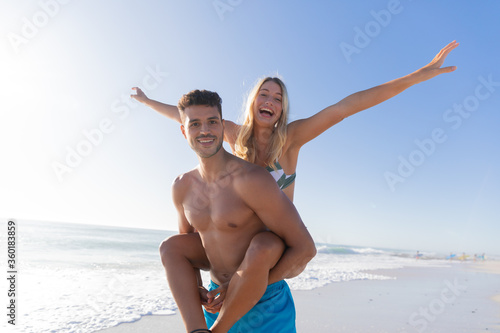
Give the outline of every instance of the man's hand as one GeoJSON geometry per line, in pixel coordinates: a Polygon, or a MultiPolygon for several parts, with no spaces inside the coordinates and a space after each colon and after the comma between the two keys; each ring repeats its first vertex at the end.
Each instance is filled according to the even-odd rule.
{"type": "Polygon", "coordinates": [[[222,284],[217,288],[211,291],[207,291],[204,287],[199,287],[201,301],[206,311],[214,314],[219,312],[223,304],[229,283],[229,281],[222,284]]]}
{"type": "Polygon", "coordinates": [[[141,89],[137,87],[133,87],[132,90],[135,90],[136,94],[131,94],[130,97],[142,103],[144,103],[149,100],[149,99],[141,89]]]}

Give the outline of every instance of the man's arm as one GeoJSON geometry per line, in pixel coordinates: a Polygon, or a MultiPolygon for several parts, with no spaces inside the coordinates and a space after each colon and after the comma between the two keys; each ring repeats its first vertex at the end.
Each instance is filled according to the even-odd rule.
{"type": "Polygon", "coordinates": [[[185,175],[181,175],[176,178],[173,183],[172,188],[172,198],[173,202],[178,214],[178,225],[180,234],[187,233],[191,233],[196,231],[189,222],[185,214],[183,203],[183,199],[186,193],[187,187],[184,183],[187,180],[182,178],[187,176],[185,175]]]}
{"type": "Polygon", "coordinates": [[[188,194],[189,188],[189,176],[183,175],[176,178],[172,186],[172,193],[173,201],[178,213],[179,234],[172,236],[163,242],[160,247],[160,252],[163,265],[165,269],[170,289],[179,309],[185,325],[188,332],[200,328],[207,328],[201,308],[201,303],[206,301],[206,291],[200,288],[202,281],[200,274],[199,267],[208,267],[209,265],[199,235],[190,224],[186,216],[184,206],[184,200],[188,194]]]}
{"type": "Polygon", "coordinates": [[[285,242],[286,248],[281,258],[270,272],[269,284],[286,278],[291,278],[300,274],[305,268],[307,264],[316,254],[316,248],[313,240],[307,229],[301,219],[294,205],[278,187],[271,175],[263,169],[257,169],[247,175],[248,179],[245,182],[245,187],[242,197],[245,201],[261,219],[265,225],[285,242]]]}

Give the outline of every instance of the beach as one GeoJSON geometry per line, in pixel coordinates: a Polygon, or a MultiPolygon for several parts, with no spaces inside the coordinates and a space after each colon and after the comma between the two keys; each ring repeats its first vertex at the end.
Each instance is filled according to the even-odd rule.
{"type": "MultiPolygon", "coordinates": [[[[16,288],[16,327],[3,323],[2,329],[7,328],[24,333],[153,332],[185,332],[176,304],[168,287],[158,251],[158,243],[173,233],[168,231],[59,223],[27,221],[19,224],[21,230],[18,251],[22,254],[17,275],[19,282],[16,288]]],[[[500,331],[500,257],[487,256],[485,260],[445,260],[446,254],[423,252],[417,261],[415,251],[320,243],[316,243],[317,254],[300,275],[287,281],[295,299],[297,332],[463,332],[500,331]]],[[[210,278],[208,272],[201,272],[206,286],[210,278]]],[[[0,282],[0,289],[7,290],[6,279],[0,282]]]]}
{"type": "MultiPolygon", "coordinates": [[[[446,267],[407,267],[399,269],[378,270],[371,273],[392,277],[385,280],[360,280],[333,283],[310,290],[293,290],[297,314],[297,331],[301,333],[318,332],[374,332],[500,332],[500,261],[485,261],[483,262],[454,262],[446,267]]],[[[99,332],[105,333],[150,332],[185,332],[180,314],[161,316],[155,315],[143,317],[134,323],[125,323],[99,332]]]]}

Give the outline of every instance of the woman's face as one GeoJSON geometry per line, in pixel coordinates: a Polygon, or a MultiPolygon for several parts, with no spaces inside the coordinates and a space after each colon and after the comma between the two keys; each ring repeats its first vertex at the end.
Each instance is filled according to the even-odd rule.
{"type": "Polygon", "coordinates": [[[282,111],[282,91],[280,85],[273,81],[267,81],[261,86],[259,91],[255,99],[253,106],[254,118],[254,122],[256,121],[260,124],[270,126],[274,126],[280,118],[282,111]]]}

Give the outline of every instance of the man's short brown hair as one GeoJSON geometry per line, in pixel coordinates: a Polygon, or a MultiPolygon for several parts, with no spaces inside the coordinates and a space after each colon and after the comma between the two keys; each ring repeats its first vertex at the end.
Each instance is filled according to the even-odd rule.
{"type": "Polygon", "coordinates": [[[221,109],[222,100],[219,95],[215,92],[210,91],[206,90],[193,90],[186,94],[181,97],[178,103],[178,108],[180,112],[181,119],[184,123],[185,114],[184,113],[185,108],[195,105],[206,105],[211,107],[216,106],[222,120],[222,107],[221,109]]]}

